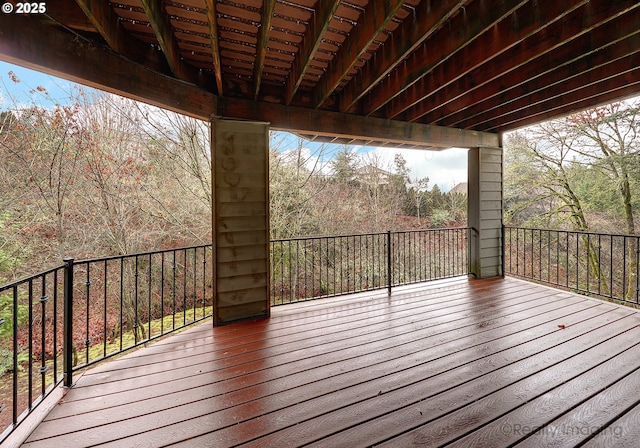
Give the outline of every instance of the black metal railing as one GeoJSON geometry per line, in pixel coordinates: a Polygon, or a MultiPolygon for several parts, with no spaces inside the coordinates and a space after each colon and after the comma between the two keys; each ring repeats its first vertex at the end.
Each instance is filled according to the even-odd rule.
{"type": "Polygon", "coordinates": [[[122,256],[107,257],[80,261],[65,259],[64,264],[39,274],[3,285],[0,289],[0,348],[3,360],[0,387],[0,427],[8,427],[0,437],[0,442],[61,382],[70,387],[73,382],[73,372],[179,329],[212,316],[212,281],[209,269],[212,254],[211,245],[207,245],[122,256]]]}
{"type": "Polygon", "coordinates": [[[564,288],[577,292],[616,300],[630,304],[638,305],[640,292],[639,271],[640,237],[636,236],[533,228],[525,228],[505,226],[504,236],[505,250],[505,274],[537,281],[564,288]]]}
{"type": "Polygon", "coordinates": [[[469,228],[459,228],[419,230],[351,235],[285,239],[271,241],[271,304],[277,305],[356,292],[387,288],[395,286],[468,274],[468,254],[469,228]]]}
{"type": "MultiPolygon", "coordinates": [[[[72,386],[74,372],[184,327],[212,316],[212,275],[207,271],[212,262],[212,246],[206,245],[184,248],[78,261],[68,258],[62,264],[44,272],[0,286],[0,348],[2,356],[0,391],[0,427],[8,428],[0,435],[1,443],[57,385],[72,386]]],[[[277,240],[271,242],[271,301],[274,305],[394,286],[467,274],[469,228],[453,228],[277,240]]]]}
{"type": "Polygon", "coordinates": [[[61,336],[64,323],[62,311],[64,290],[65,266],[61,265],[30,277],[9,283],[0,287],[0,370],[2,377],[0,383],[0,427],[9,429],[0,437],[0,443],[5,437],[7,432],[16,425],[58,384],[63,380],[62,352],[63,341],[61,336]]]}

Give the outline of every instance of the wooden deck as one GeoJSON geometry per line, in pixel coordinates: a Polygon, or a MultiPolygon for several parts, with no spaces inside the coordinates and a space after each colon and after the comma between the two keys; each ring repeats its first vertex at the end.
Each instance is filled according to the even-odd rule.
{"type": "Polygon", "coordinates": [[[209,322],[86,372],[23,445],[30,448],[95,446],[118,447],[221,447],[238,445],[256,447],[319,446],[453,446],[458,447],[545,446],[632,447],[640,438],[640,313],[634,310],[513,279],[473,280],[462,278],[394,289],[391,299],[383,291],[273,308],[272,319],[213,328],[209,322]]]}

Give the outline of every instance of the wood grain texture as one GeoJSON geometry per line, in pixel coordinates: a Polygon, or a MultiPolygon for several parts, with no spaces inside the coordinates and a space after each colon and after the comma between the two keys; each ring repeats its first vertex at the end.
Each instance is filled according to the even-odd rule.
{"type": "Polygon", "coordinates": [[[87,371],[30,437],[24,447],[136,446],[141,447],[180,446],[186,447],[267,446],[439,446],[443,444],[462,447],[539,446],[570,446],[587,441],[592,446],[626,446],[637,433],[640,410],[636,393],[640,382],[640,314],[632,309],[509,278],[477,280],[460,278],[395,288],[390,298],[378,291],[276,307],[269,318],[214,327],[207,323],[87,371]],[[581,428],[588,423],[591,434],[583,435],[576,432],[550,435],[551,428],[581,428]],[[525,425],[548,429],[538,435],[525,425]]]}
{"type": "Polygon", "coordinates": [[[262,123],[240,122],[216,119],[212,123],[212,159],[213,205],[214,264],[215,291],[214,298],[214,315],[216,324],[260,316],[267,316],[269,311],[269,228],[268,175],[268,124],[262,123]],[[237,269],[238,264],[251,267],[250,272],[237,269]]]}

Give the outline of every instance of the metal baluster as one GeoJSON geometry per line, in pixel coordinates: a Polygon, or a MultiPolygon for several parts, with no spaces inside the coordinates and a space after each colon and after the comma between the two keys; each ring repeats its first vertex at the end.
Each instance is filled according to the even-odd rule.
{"type": "Polygon", "coordinates": [[[42,277],[41,287],[42,287],[40,302],[41,304],[41,364],[40,368],[41,382],[41,395],[44,396],[46,389],[46,373],[48,369],[46,365],[46,319],[46,304],[49,298],[48,297],[46,287],[46,273],[42,277]]]}
{"type": "MultiPolygon", "coordinates": [[[[74,267],[74,258],[65,258],[64,279],[64,327],[63,334],[64,338],[63,342],[64,372],[64,387],[71,387],[73,384],[73,299],[74,267]]],[[[14,349],[14,355],[17,363],[17,349],[14,349]]],[[[17,316],[15,316],[14,324],[17,329],[17,316]]],[[[14,301],[17,307],[17,294],[14,301]]],[[[17,348],[17,340],[16,338],[14,348],[17,348]]]]}
{"type": "Polygon", "coordinates": [[[85,331],[85,363],[88,364],[89,362],[89,353],[90,339],[89,335],[90,329],[90,288],[91,284],[90,273],[90,263],[86,263],[85,299],[86,300],[85,331]]]}
{"type": "Polygon", "coordinates": [[[33,360],[33,278],[28,281],[28,328],[28,400],[28,404],[29,410],[31,407],[31,403],[33,403],[32,390],[33,384],[33,376],[32,372],[33,360]]]}

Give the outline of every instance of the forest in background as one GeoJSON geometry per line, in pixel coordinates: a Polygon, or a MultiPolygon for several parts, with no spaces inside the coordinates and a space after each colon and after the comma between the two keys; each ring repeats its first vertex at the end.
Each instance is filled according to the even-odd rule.
{"type": "MultiPolygon", "coordinates": [[[[65,256],[81,259],[211,243],[211,204],[209,124],[116,96],[75,87],[64,104],[56,103],[42,86],[30,92],[34,99],[31,104],[17,104],[6,85],[2,94],[12,106],[0,112],[0,204],[0,282],[9,281],[59,263],[65,256]],[[41,103],[56,104],[44,108],[41,103]]],[[[300,236],[357,233],[464,225],[466,221],[466,195],[442,191],[425,179],[411,179],[406,161],[399,155],[390,167],[374,156],[361,155],[349,146],[315,145],[311,151],[300,138],[292,147],[285,134],[273,132],[271,136],[270,151],[271,234],[273,239],[300,236]]],[[[9,82],[18,86],[21,81],[11,72],[9,82]]]]}
{"type": "MultiPolygon", "coordinates": [[[[80,259],[211,243],[209,124],[119,97],[74,86],[64,104],[54,102],[42,86],[32,90],[32,104],[18,104],[7,85],[1,95],[12,105],[0,113],[0,222],[0,280],[7,281],[58,263],[65,255],[80,259]],[[56,106],[44,107],[39,99],[56,106]]],[[[635,234],[640,182],[639,101],[611,104],[505,135],[505,223],[513,225],[635,234]]],[[[406,162],[399,154],[391,165],[383,162],[375,152],[359,152],[353,146],[315,145],[274,131],[270,144],[271,238],[276,239],[316,235],[347,234],[466,225],[466,194],[443,192],[427,178],[412,179],[406,162]]],[[[10,72],[10,84],[22,82],[10,72]]]]}
{"type": "Polygon", "coordinates": [[[504,197],[505,223],[510,225],[633,235],[638,234],[637,223],[640,200],[640,99],[623,102],[617,102],[544,123],[508,134],[504,140],[505,155],[504,162],[504,197]]]}

